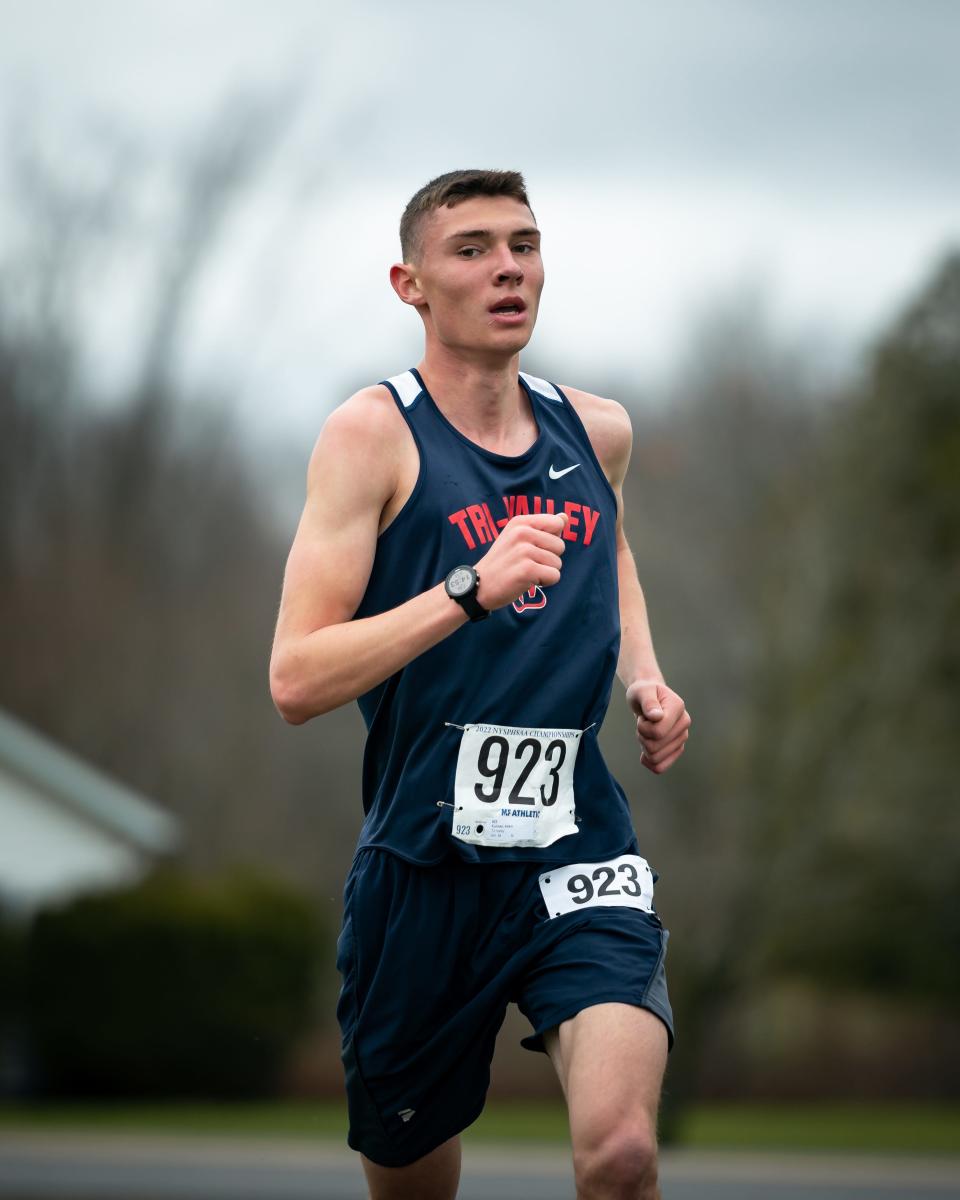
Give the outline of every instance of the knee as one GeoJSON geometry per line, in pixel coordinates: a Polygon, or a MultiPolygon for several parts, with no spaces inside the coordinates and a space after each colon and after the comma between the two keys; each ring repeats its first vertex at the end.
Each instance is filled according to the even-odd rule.
{"type": "Polygon", "coordinates": [[[600,1138],[592,1139],[574,1151],[574,1164],[578,1196],[583,1200],[655,1200],[659,1195],[657,1188],[657,1149],[655,1131],[642,1121],[620,1124],[600,1138]]]}

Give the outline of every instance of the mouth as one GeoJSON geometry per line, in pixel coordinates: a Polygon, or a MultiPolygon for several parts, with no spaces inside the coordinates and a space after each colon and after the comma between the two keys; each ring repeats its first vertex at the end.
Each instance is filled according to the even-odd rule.
{"type": "Polygon", "coordinates": [[[489,314],[497,320],[508,321],[512,322],[521,320],[525,316],[527,305],[520,296],[509,296],[502,299],[488,309],[489,314]]]}

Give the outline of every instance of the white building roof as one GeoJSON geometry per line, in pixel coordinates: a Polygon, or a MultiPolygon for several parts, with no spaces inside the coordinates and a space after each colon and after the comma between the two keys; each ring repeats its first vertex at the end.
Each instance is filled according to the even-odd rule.
{"type": "Polygon", "coordinates": [[[152,858],[172,852],[181,841],[177,819],[0,709],[0,893],[13,908],[27,909],[95,887],[117,886],[142,876],[152,858]]]}

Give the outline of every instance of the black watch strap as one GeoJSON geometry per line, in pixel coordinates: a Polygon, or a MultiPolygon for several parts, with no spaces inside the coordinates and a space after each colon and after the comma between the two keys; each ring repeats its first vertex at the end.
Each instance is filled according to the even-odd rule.
{"type": "Polygon", "coordinates": [[[464,609],[472,621],[478,621],[487,618],[491,613],[478,602],[475,591],[457,599],[458,602],[464,609]]]}

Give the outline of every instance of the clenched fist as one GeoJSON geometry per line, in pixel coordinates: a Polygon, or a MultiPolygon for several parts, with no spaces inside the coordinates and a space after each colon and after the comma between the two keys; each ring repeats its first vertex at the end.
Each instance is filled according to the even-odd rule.
{"type": "Polygon", "coordinates": [[[633,682],[627,689],[626,700],[637,719],[637,737],[643,747],[641,758],[643,765],[656,774],[664,773],[683,752],[692,722],[681,697],[660,680],[642,679],[633,682]]]}
{"type": "Polygon", "coordinates": [[[476,599],[487,610],[492,611],[509,604],[524,592],[538,585],[545,587],[557,583],[560,578],[565,543],[561,535],[567,520],[566,514],[539,513],[513,517],[508,521],[487,553],[475,565],[480,581],[476,599]]]}

